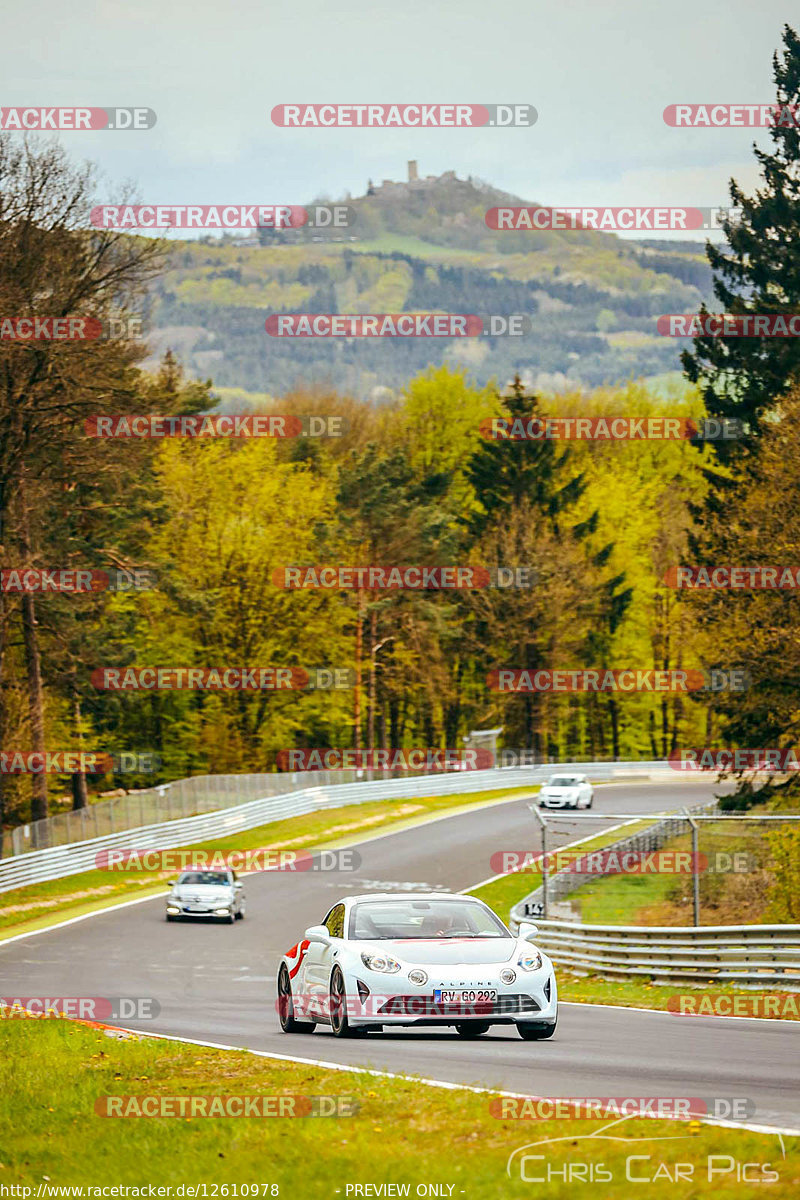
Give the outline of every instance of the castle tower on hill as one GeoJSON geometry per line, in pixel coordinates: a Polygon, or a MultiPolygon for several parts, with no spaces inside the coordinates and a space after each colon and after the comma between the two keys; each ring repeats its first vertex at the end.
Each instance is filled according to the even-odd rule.
{"type": "MultiPolygon", "coordinates": [[[[407,160],[407,185],[421,183],[430,184],[441,182],[449,183],[457,181],[456,172],[452,170],[444,172],[441,176],[428,175],[421,179],[418,172],[418,160],[407,160]]],[[[404,187],[403,183],[384,178],[377,186],[371,179],[367,183],[366,196],[374,196],[381,192],[404,187]]]]}

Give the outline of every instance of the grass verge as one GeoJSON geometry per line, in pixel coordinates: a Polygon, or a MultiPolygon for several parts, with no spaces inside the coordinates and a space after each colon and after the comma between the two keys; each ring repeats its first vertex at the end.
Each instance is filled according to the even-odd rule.
{"type": "MultiPolygon", "coordinates": [[[[525,869],[511,872],[468,890],[493,908],[504,921],[508,920],[511,908],[529,893],[541,885],[542,879],[541,872],[535,863],[525,869]]],[[[596,835],[589,834],[575,843],[581,846],[581,853],[601,848],[641,830],[654,823],[655,818],[647,818],[641,821],[630,820],[623,825],[596,835]]]]}
{"type": "MultiPolygon", "coordinates": [[[[257,1196],[298,1195],[316,1200],[357,1195],[351,1188],[370,1183],[399,1185],[393,1194],[463,1196],[473,1200],[510,1200],[521,1195],[521,1182],[551,1178],[547,1196],[574,1196],[577,1184],[603,1182],[603,1198],[629,1197],[632,1191],[660,1200],[713,1195],[719,1200],[738,1200],[742,1192],[736,1164],[751,1163],[749,1179],[770,1178],[770,1197],[795,1196],[800,1164],[800,1138],[704,1126],[694,1121],[627,1120],[608,1129],[609,1121],[500,1119],[490,1114],[491,1095],[434,1088],[413,1080],[387,1079],[169,1042],[135,1038],[117,1041],[94,1029],[62,1019],[0,1021],[0,1185],[31,1188],[28,1197],[59,1195],[58,1187],[145,1186],[169,1186],[207,1184],[206,1196],[241,1197],[243,1185],[258,1185],[257,1196]],[[327,1096],[343,1098],[356,1115],[300,1118],[150,1117],[113,1118],[96,1115],[96,1101],[106,1096],[327,1096]],[[530,1155],[521,1178],[519,1153],[513,1161],[511,1178],[505,1173],[509,1155],[527,1144],[530,1155]],[[441,1192],[417,1192],[418,1186],[445,1185],[441,1192]],[[681,1163],[684,1183],[674,1183],[681,1163]],[[633,1178],[648,1185],[636,1189],[633,1178]]],[[[287,1038],[287,1052],[311,1054],[315,1039],[287,1038]]],[[[535,1063],[549,1047],[520,1042],[514,1048],[535,1063]]]]}
{"type": "MultiPolygon", "coordinates": [[[[724,823],[704,822],[700,829],[699,850],[703,867],[700,874],[700,925],[756,924],[785,919],[771,914],[776,879],[770,864],[770,831],[756,824],[738,823],[732,828],[724,823]]],[[[594,880],[574,892],[570,897],[584,922],[589,924],[686,925],[693,922],[693,886],[691,873],[614,875],[594,880]]],[[[681,835],[664,844],[663,850],[691,852],[692,842],[689,835],[681,835]]]]}
{"type": "MultiPolygon", "coordinates": [[[[758,1005],[757,1014],[778,1016],[784,1020],[800,1020],[800,996],[793,994],[799,1013],[781,1004],[778,1012],[773,1011],[780,996],[787,995],[778,987],[761,991],[737,988],[728,984],[705,984],[699,987],[682,984],[667,985],[650,983],[646,980],[609,980],[594,976],[576,976],[559,969],[557,973],[559,1001],[593,1004],[605,1004],[667,1011],[670,1000],[674,1003],[676,995],[684,996],[699,1005],[705,996],[741,998],[743,1003],[758,1005]]],[[[677,1014],[675,1020],[681,1019],[677,1014]]]]}
{"type": "MultiPolygon", "coordinates": [[[[179,848],[225,854],[235,851],[268,847],[275,849],[302,849],[331,848],[356,842],[377,832],[402,829],[468,806],[490,803],[537,792],[538,786],[452,795],[384,800],[323,810],[275,822],[233,835],[179,848]]],[[[122,872],[99,869],[0,893],[0,939],[40,928],[108,906],[165,891],[163,882],[175,876],[175,870],[156,872],[122,872]]]]}

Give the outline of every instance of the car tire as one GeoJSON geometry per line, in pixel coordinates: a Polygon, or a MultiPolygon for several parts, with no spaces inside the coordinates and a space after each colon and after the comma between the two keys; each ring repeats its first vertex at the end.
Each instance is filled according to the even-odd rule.
{"type": "Polygon", "coordinates": [[[592,808],[593,802],[593,793],[589,798],[588,805],[587,803],[587,808],[592,808]]]}
{"type": "Polygon", "coordinates": [[[520,1037],[524,1040],[544,1040],[552,1037],[556,1030],[556,1020],[550,1024],[527,1022],[521,1022],[517,1023],[517,1030],[520,1037]]]}
{"type": "Polygon", "coordinates": [[[286,965],[282,963],[278,977],[278,1011],[281,1028],[284,1033],[308,1033],[313,1032],[316,1026],[316,1022],[301,1022],[295,1019],[291,989],[291,983],[286,965]]]}
{"type": "Polygon", "coordinates": [[[329,1010],[331,1027],[334,1037],[345,1038],[357,1036],[360,1031],[352,1028],[347,1015],[347,999],[344,980],[340,967],[336,966],[331,975],[329,990],[329,1010]]]}
{"type": "Polygon", "coordinates": [[[236,915],[236,919],[243,920],[245,916],[245,909],[241,906],[236,915]]]}
{"type": "Polygon", "coordinates": [[[474,1022],[465,1022],[455,1026],[458,1035],[465,1038],[475,1038],[487,1032],[490,1027],[490,1023],[474,1022]]]}

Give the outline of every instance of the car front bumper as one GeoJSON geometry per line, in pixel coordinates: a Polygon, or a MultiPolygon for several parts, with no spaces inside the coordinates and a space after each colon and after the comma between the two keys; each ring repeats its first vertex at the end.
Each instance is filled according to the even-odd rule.
{"type": "Polygon", "coordinates": [[[225,921],[231,914],[235,914],[236,908],[233,903],[226,905],[221,904],[214,907],[200,907],[193,905],[186,905],[180,902],[167,903],[166,911],[167,915],[176,918],[212,918],[225,921]]]}
{"type": "Polygon", "coordinates": [[[347,986],[348,1016],[351,1025],[369,1024],[392,1025],[451,1025],[471,1022],[497,1024],[535,1023],[551,1024],[557,1019],[557,989],[552,967],[547,967],[535,972],[517,971],[517,978],[511,985],[488,979],[485,973],[473,980],[463,970],[457,979],[442,973],[437,976],[431,975],[425,985],[417,986],[408,981],[368,972],[359,972],[352,984],[347,986]],[[495,989],[497,1000],[466,1003],[444,1003],[435,1001],[434,994],[437,989],[495,989]],[[370,993],[364,996],[366,987],[370,993]]]}

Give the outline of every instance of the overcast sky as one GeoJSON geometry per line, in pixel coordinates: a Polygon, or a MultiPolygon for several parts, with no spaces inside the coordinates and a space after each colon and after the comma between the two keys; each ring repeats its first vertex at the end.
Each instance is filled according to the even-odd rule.
{"type": "Polygon", "coordinates": [[[98,163],[111,190],[131,179],[145,203],[303,203],[318,195],[364,194],[366,179],[405,179],[407,159],[417,158],[421,174],[472,174],[506,190],[547,205],[725,205],[730,175],[752,190],[756,180],[751,149],[753,138],[768,146],[767,131],[742,129],[675,129],[663,123],[662,109],[671,102],[768,102],[774,98],[771,60],[792,7],[777,0],[671,0],[508,0],[498,6],[477,0],[384,0],[320,2],[141,0],[100,10],[86,0],[36,0],[5,9],[0,50],[1,105],[143,105],[155,109],[159,122],[151,131],[60,134],[71,153],[98,163]],[[272,125],[269,112],[279,102],[531,102],[540,115],[533,128],[459,130],[283,130],[272,125]]]}

